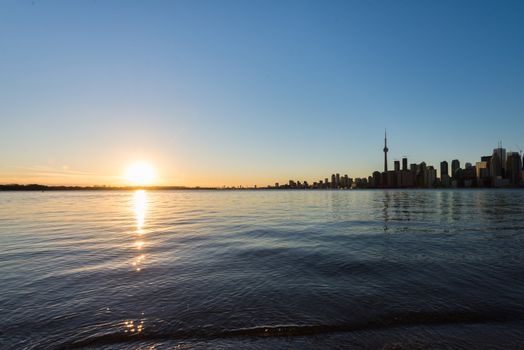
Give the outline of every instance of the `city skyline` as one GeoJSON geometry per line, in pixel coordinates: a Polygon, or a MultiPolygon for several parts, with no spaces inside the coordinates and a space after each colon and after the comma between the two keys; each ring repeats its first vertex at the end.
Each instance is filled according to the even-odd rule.
{"type": "Polygon", "coordinates": [[[362,177],[352,177],[347,174],[334,173],[329,177],[317,181],[299,180],[290,179],[286,184],[276,183],[268,188],[299,189],[303,188],[324,189],[380,188],[450,188],[493,187],[524,187],[524,156],[522,150],[518,152],[508,151],[503,147],[503,143],[499,141],[497,146],[490,155],[479,156],[477,161],[463,163],[458,159],[440,161],[439,166],[423,161],[419,163],[408,163],[408,156],[403,156],[401,160],[394,159],[393,164],[393,170],[390,170],[387,155],[389,151],[387,140],[387,131],[384,135],[384,162],[382,171],[376,169],[371,175],[362,177]],[[451,172],[448,170],[451,163],[451,172]]]}
{"type": "Polygon", "coordinates": [[[386,129],[396,145],[388,154],[389,161],[407,156],[411,161],[437,165],[443,159],[460,159],[462,163],[477,160],[479,150],[492,150],[494,141],[503,140],[508,151],[524,148],[521,131],[524,102],[524,46],[520,44],[524,33],[524,3],[518,1],[438,2],[424,5],[417,1],[389,2],[353,1],[247,3],[239,1],[204,2],[71,2],[5,1],[0,4],[0,77],[0,119],[0,183],[40,183],[54,185],[127,185],[126,168],[141,160],[156,169],[155,185],[210,186],[260,186],[298,178],[321,179],[334,168],[358,178],[370,175],[383,160],[376,148],[382,141],[381,130],[386,129]]]}

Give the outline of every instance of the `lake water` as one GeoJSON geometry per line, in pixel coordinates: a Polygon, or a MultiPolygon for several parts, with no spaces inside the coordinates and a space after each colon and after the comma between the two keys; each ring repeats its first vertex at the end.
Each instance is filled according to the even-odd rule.
{"type": "Polygon", "coordinates": [[[0,192],[0,349],[399,349],[524,349],[524,190],[435,190],[373,191],[266,191],[0,192]]]}

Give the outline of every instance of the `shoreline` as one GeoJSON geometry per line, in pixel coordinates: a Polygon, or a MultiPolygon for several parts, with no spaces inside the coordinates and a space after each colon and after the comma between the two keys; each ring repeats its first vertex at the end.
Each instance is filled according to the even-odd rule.
{"type": "Polygon", "coordinates": [[[513,189],[524,189],[523,185],[499,187],[404,187],[379,187],[343,188],[336,189],[334,188],[312,188],[260,187],[243,187],[239,188],[233,187],[204,187],[166,186],[51,186],[35,184],[24,185],[16,184],[10,185],[0,185],[0,192],[35,192],[58,191],[135,191],[139,190],[158,191],[200,191],[204,190],[221,191],[316,191],[342,191],[365,190],[482,190],[487,190],[492,189],[496,190],[513,189]]]}

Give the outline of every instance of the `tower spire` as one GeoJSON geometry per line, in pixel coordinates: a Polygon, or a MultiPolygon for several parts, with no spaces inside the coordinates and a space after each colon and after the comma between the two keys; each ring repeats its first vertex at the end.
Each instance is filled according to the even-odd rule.
{"type": "Polygon", "coordinates": [[[387,143],[387,132],[385,128],[384,148],[383,150],[384,152],[384,172],[387,172],[388,170],[387,154],[388,150],[387,143]]]}

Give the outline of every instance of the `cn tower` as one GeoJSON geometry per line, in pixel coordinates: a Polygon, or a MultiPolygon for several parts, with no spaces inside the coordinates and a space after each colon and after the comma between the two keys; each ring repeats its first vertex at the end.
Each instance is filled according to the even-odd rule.
{"type": "Polygon", "coordinates": [[[384,150],[384,172],[387,172],[388,170],[387,154],[388,150],[387,143],[387,138],[386,129],[385,131],[384,147],[383,152],[384,150]]]}

